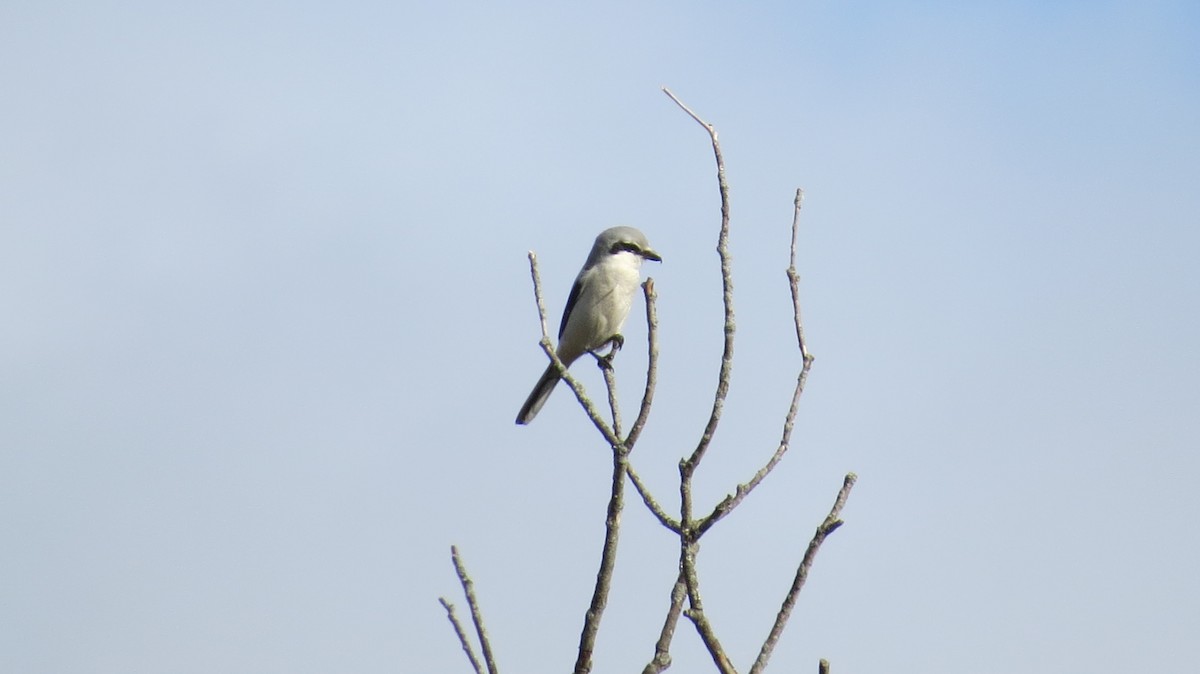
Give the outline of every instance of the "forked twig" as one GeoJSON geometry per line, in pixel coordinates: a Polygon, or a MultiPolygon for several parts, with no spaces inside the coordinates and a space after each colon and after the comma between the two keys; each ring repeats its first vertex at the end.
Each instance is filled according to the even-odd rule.
{"type": "Polygon", "coordinates": [[[456,634],[460,642],[461,647],[471,663],[473,668],[477,674],[484,674],[483,666],[476,655],[462,626],[455,612],[454,606],[443,597],[439,597],[439,602],[444,608],[456,634]]]}
{"type": "MultiPolygon", "coordinates": [[[[715,434],[729,389],[736,327],[733,305],[731,260],[728,247],[730,216],[730,204],[723,157],[716,129],[697,115],[664,86],[664,93],[707,131],[711,142],[715,158],[721,203],[721,223],[717,245],[722,281],[724,335],[722,355],[712,409],[700,439],[691,454],[680,462],[680,513],[678,533],[680,544],[680,573],[685,585],[689,607],[684,613],[692,621],[719,670],[725,674],[735,671],[718,640],[704,612],[698,584],[695,557],[698,550],[698,536],[693,518],[692,479],[715,434]]],[[[677,620],[677,604],[673,601],[660,641],[656,646],[656,655],[650,666],[662,661],[658,652],[664,650],[663,639],[669,640],[674,628],[673,621],[677,620]]]]}
{"type": "Polygon", "coordinates": [[[477,634],[489,674],[497,674],[498,670],[496,666],[489,639],[484,626],[482,615],[475,595],[473,583],[460,557],[457,547],[451,546],[452,561],[469,605],[473,623],[477,634]]]}
{"type": "MultiPolygon", "coordinates": [[[[775,468],[789,449],[799,403],[813,360],[804,337],[799,298],[799,275],[796,269],[797,244],[803,191],[797,190],[794,205],[788,273],[796,335],[802,363],[777,447],[764,466],[723,500],[706,516],[697,520],[693,515],[692,478],[712,440],[728,393],[736,328],[733,309],[731,267],[728,246],[730,211],[729,191],[717,131],[666,88],[663,92],[709,133],[716,162],[721,202],[721,227],[717,245],[722,277],[724,316],[724,346],[712,411],[699,442],[691,454],[680,461],[680,516],[677,530],[670,526],[672,522],[666,514],[657,512],[646,493],[639,488],[647,505],[663,524],[677,533],[680,540],[680,575],[672,591],[672,600],[652,659],[644,669],[644,674],[655,674],[671,666],[669,648],[679,616],[686,615],[693,622],[719,670],[726,673],[734,671],[704,612],[695,561],[699,539],[719,521],[735,509],[775,468]],[[689,607],[682,608],[685,596],[689,607]]],[[[817,551],[826,537],[842,524],[837,517],[856,478],[849,474],[830,514],[818,529],[801,564],[792,588],[752,671],[761,671],[782,631],[817,551]]]]}
{"type": "Polygon", "coordinates": [[[798,347],[801,354],[802,364],[784,424],[779,445],[768,461],[747,483],[739,484],[734,494],[726,496],[709,515],[701,519],[697,526],[698,535],[701,535],[740,504],[766,477],[780,461],[788,450],[800,399],[804,389],[814,358],[808,351],[804,337],[799,296],[799,275],[796,268],[796,255],[800,216],[804,190],[797,189],[794,203],[789,264],[787,273],[793,305],[794,322],[798,347]]]}

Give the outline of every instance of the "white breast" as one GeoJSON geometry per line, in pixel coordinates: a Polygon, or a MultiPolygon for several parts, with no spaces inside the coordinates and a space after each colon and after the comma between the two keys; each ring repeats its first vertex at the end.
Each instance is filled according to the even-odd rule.
{"type": "Polygon", "coordinates": [[[641,257],[630,252],[622,252],[609,256],[580,276],[581,287],[580,294],[571,312],[558,349],[559,355],[566,363],[585,353],[598,348],[615,335],[620,333],[631,308],[634,295],[640,283],[641,257]]]}

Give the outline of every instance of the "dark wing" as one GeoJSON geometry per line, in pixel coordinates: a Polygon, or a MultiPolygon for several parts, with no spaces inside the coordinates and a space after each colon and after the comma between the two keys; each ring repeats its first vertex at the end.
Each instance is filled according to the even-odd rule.
{"type": "Polygon", "coordinates": [[[558,337],[561,340],[573,308],[574,308],[581,293],[582,286],[581,279],[576,279],[567,301],[562,317],[558,337]]]}

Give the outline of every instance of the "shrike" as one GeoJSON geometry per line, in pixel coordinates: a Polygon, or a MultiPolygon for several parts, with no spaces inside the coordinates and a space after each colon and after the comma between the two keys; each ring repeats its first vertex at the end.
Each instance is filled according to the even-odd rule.
{"type": "MultiPolygon", "coordinates": [[[[636,290],[640,283],[640,268],[644,259],[661,262],[661,256],[649,247],[648,241],[642,232],[632,227],[620,226],[605,230],[598,235],[587,259],[575,280],[564,310],[558,335],[559,343],[555,353],[567,368],[584,353],[593,352],[610,343],[615,351],[623,344],[621,330],[630,310],[636,290]]],[[[551,361],[516,417],[516,423],[522,425],[530,423],[541,409],[560,379],[559,371],[551,361]]]]}

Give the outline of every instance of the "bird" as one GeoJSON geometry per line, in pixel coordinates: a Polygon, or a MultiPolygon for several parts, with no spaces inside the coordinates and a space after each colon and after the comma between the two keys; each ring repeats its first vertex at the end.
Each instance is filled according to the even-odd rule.
{"type": "MultiPolygon", "coordinates": [[[[630,226],[617,226],[605,230],[597,236],[587,259],[576,278],[567,300],[560,324],[556,354],[566,368],[585,353],[594,352],[606,345],[612,345],[608,358],[623,344],[622,328],[631,308],[634,295],[640,283],[640,271],[643,260],[662,261],[662,257],[651,248],[645,234],[630,226]]],[[[555,365],[552,361],[543,373],[517,415],[515,424],[528,425],[539,412],[561,378],[555,365]]]]}

